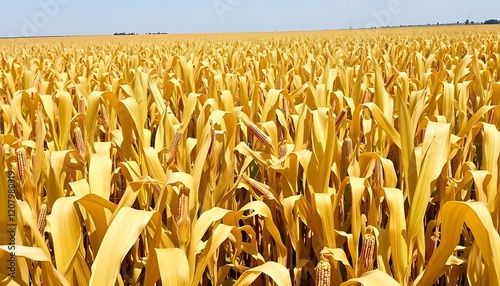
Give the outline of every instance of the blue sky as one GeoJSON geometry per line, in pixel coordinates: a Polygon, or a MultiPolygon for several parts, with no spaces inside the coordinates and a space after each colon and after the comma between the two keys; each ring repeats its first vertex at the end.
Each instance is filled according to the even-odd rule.
{"type": "Polygon", "coordinates": [[[318,0],[314,1],[286,0],[187,0],[183,1],[153,0],[136,1],[130,0],[110,0],[106,1],[86,0],[2,0],[0,14],[0,36],[79,35],[111,34],[115,32],[126,32],[143,33],[154,32],[187,33],[228,32],[314,30],[357,28],[376,26],[455,22],[469,19],[473,21],[482,21],[493,18],[500,19],[500,0],[490,0],[469,1],[461,0],[348,0],[318,0]]]}

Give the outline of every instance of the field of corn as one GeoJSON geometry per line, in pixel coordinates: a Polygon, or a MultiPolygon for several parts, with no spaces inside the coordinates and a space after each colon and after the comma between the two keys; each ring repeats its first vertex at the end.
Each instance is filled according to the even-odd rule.
{"type": "Polygon", "coordinates": [[[0,285],[192,285],[387,285],[500,285],[500,35],[498,28],[478,26],[471,28],[423,28],[283,33],[91,37],[0,40],[0,215],[0,285]]]}

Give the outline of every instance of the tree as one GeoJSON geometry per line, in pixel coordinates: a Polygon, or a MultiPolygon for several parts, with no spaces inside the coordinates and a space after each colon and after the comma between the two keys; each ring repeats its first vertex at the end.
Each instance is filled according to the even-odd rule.
{"type": "Polygon", "coordinates": [[[486,24],[499,24],[500,22],[498,20],[494,19],[490,19],[488,20],[487,20],[483,23],[486,24]]]}
{"type": "Polygon", "coordinates": [[[470,22],[468,18],[465,22],[465,25],[469,25],[470,22]]]}

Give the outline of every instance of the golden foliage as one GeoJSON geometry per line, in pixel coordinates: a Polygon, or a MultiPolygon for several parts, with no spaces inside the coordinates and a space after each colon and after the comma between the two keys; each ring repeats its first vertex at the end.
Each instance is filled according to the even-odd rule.
{"type": "Polygon", "coordinates": [[[34,39],[0,40],[0,113],[1,117],[0,184],[0,279],[3,283],[59,285],[204,285],[313,285],[420,285],[500,285],[500,236],[500,167],[500,37],[497,30],[479,26],[466,28],[398,29],[323,32],[221,35],[175,35],[99,38],[34,39]],[[13,203],[16,209],[16,278],[9,278],[6,258],[10,256],[7,209],[13,203]],[[12,181],[18,186],[13,199],[7,200],[12,181]]]}

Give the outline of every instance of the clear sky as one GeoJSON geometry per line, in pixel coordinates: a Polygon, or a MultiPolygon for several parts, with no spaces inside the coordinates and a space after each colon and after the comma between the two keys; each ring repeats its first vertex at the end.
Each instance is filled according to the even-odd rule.
{"type": "Polygon", "coordinates": [[[174,1],[166,0],[145,0],[141,1],[125,0],[7,0],[1,0],[0,21],[0,36],[82,35],[110,34],[120,32],[148,33],[153,32],[184,33],[231,32],[313,30],[359,28],[378,26],[436,23],[463,22],[467,19],[474,21],[483,21],[489,19],[500,19],[500,0],[479,0],[475,1],[455,0],[316,0],[309,1],[301,0],[183,0],[174,1]]]}

